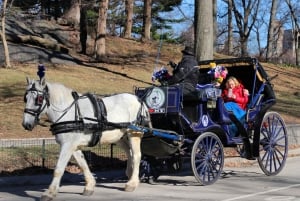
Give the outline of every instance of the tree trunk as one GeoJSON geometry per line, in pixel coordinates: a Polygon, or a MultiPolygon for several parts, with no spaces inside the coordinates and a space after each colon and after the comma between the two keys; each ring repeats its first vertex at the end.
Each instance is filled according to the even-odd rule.
{"type": "Polygon", "coordinates": [[[232,0],[228,0],[228,53],[226,54],[231,55],[233,54],[233,30],[232,13],[232,0]]]}
{"type": "Polygon", "coordinates": [[[101,58],[105,56],[105,46],[106,28],[106,24],[108,5],[108,0],[101,0],[100,3],[99,14],[97,30],[96,45],[96,58],[97,60],[101,60],[101,58]]]}
{"type": "Polygon", "coordinates": [[[275,41],[274,40],[274,35],[275,23],[277,10],[277,6],[278,4],[277,0],[272,0],[272,2],[270,18],[268,30],[267,46],[266,59],[268,61],[274,56],[273,53],[273,45],[275,41]]]}
{"type": "Polygon", "coordinates": [[[213,30],[213,41],[214,41],[213,46],[213,50],[215,53],[218,47],[217,36],[218,29],[217,14],[217,0],[213,0],[213,27],[214,25],[213,30]]]}
{"type": "Polygon", "coordinates": [[[209,60],[213,59],[213,48],[214,42],[213,25],[213,2],[211,1],[201,1],[195,0],[195,34],[196,32],[195,39],[195,48],[196,58],[198,61],[205,60],[209,60]]]}
{"type": "Polygon", "coordinates": [[[132,0],[126,0],[125,3],[126,20],[124,35],[124,38],[131,38],[132,27],[133,21],[132,22],[133,16],[133,11],[134,1],[132,0]]]}
{"type": "Polygon", "coordinates": [[[248,44],[248,37],[242,37],[240,38],[241,48],[241,56],[244,57],[244,56],[248,56],[248,46],[247,48],[248,44]]]}
{"type": "Polygon", "coordinates": [[[0,33],[3,45],[5,60],[5,62],[4,67],[7,68],[11,68],[9,52],[8,47],[7,41],[6,41],[5,24],[7,22],[5,22],[7,2],[7,0],[4,0],[3,3],[2,8],[1,19],[1,23],[2,29],[0,33]]]}
{"type": "Polygon", "coordinates": [[[238,29],[239,37],[240,35],[241,51],[241,57],[248,56],[248,51],[247,47],[250,34],[257,18],[258,13],[258,9],[260,5],[260,0],[250,0],[244,1],[236,0],[232,0],[232,4],[233,12],[235,16],[236,25],[238,29]]]}
{"type": "Polygon", "coordinates": [[[294,24],[293,30],[294,36],[295,56],[296,54],[296,65],[299,66],[300,64],[300,41],[299,43],[300,37],[300,23],[298,23],[298,19],[295,13],[296,12],[290,0],[286,0],[287,5],[290,11],[291,17],[294,24]]]}
{"type": "Polygon", "coordinates": [[[88,35],[87,30],[87,11],[86,7],[81,5],[80,14],[80,38],[81,48],[81,52],[82,54],[86,54],[86,50],[87,36],[88,35]]]}
{"type": "Polygon", "coordinates": [[[151,10],[152,0],[145,0],[144,3],[144,9],[143,26],[143,32],[142,41],[146,41],[145,42],[150,40],[151,38],[151,10]]]}
{"type": "Polygon", "coordinates": [[[297,31],[295,42],[296,43],[295,46],[296,60],[296,65],[299,66],[300,66],[300,30],[298,33],[297,31]]]}

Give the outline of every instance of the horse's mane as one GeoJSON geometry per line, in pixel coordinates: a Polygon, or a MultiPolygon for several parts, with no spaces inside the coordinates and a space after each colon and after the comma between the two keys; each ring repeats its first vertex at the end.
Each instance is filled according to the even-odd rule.
{"type": "Polygon", "coordinates": [[[72,91],[74,91],[73,89],[69,88],[64,85],[60,83],[48,82],[46,82],[47,88],[48,86],[49,96],[49,101],[53,103],[61,104],[65,104],[65,103],[69,104],[73,102],[74,100],[73,96],[72,95],[72,91]]]}

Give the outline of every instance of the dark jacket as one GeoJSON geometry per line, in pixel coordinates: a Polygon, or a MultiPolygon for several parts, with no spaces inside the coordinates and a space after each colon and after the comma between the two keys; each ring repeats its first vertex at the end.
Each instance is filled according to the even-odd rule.
{"type": "Polygon", "coordinates": [[[173,71],[173,73],[172,77],[168,80],[168,84],[170,85],[182,82],[185,83],[190,84],[195,87],[198,82],[199,76],[200,74],[198,66],[198,62],[196,60],[194,56],[190,55],[183,55],[182,59],[178,64],[173,71]]]}

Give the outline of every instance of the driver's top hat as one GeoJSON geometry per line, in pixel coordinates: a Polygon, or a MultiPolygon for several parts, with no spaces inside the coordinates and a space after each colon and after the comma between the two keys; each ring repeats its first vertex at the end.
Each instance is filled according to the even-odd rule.
{"type": "Polygon", "coordinates": [[[180,51],[184,54],[189,55],[193,55],[194,57],[194,49],[192,47],[188,46],[186,46],[184,50],[180,51]]]}

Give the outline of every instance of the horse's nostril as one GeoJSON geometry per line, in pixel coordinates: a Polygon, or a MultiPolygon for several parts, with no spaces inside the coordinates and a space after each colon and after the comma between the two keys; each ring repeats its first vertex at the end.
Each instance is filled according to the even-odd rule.
{"type": "Polygon", "coordinates": [[[23,126],[25,130],[27,130],[31,131],[33,128],[34,127],[30,124],[26,123],[22,123],[23,126]]]}

